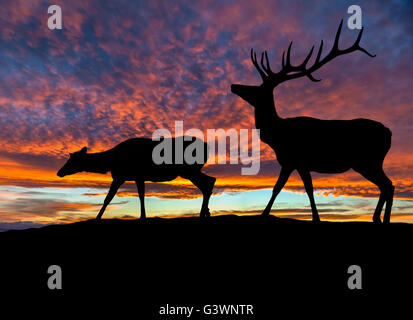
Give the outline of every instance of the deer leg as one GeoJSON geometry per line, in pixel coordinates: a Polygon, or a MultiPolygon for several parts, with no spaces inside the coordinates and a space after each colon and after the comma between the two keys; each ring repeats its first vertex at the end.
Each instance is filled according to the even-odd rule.
{"type": "Polygon", "coordinates": [[[312,211],[312,218],[313,222],[318,222],[320,221],[314,198],[314,193],[311,175],[309,171],[303,170],[298,170],[298,172],[304,184],[305,189],[307,194],[309,198],[312,211]]]}
{"type": "Polygon", "coordinates": [[[145,219],[146,218],[146,214],[144,201],[145,193],[145,185],[144,181],[137,180],[139,181],[135,181],[137,186],[139,198],[140,200],[140,208],[141,213],[140,217],[141,219],[145,219]]]}
{"type": "Polygon", "coordinates": [[[216,179],[217,178],[211,177],[199,171],[198,173],[192,175],[186,176],[182,176],[182,177],[190,180],[194,185],[200,189],[203,195],[203,200],[200,213],[200,217],[208,217],[210,216],[210,212],[208,207],[209,203],[209,201],[216,179]]]}
{"type": "Polygon", "coordinates": [[[388,224],[386,223],[390,223],[391,209],[392,208],[394,192],[395,188],[389,178],[390,183],[391,184],[387,186],[388,190],[388,194],[387,195],[385,211],[383,219],[383,223],[388,224]]]}
{"type": "MultiPolygon", "coordinates": [[[[381,167],[379,171],[377,172],[377,176],[379,183],[379,188],[381,192],[380,197],[381,198],[382,198],[382,194],[386,205],[385,210],[383,218],[383,223],[387,223],[386,224],[390,222],[391,210],[393,202],[394,188],[392,182],[386,175],[381,167]]],[[[376,219],[380,220],[380,215],[382,210],[383,204],[382,202],[379,212],[375,211],[374,216],[379,217],[376,219]]],[[[380,198],[379,201],[380,203],[380,198]]]]}
{"type": "Polygon", "coordinates": [[[117,180],[113,180],[108,193],[105,199],[102,207],[99,212],[99,213],[96,218],[96,219],[100,219],[102,216],[106,208],[109,204],[117,192],[119,188],[123,183],[125,181],[117,180]]]}
{"type": "Polygon", "coordinates": [[[270,214],[271,209],[274,202],[279,193],[282,189],[288,180],[289,177],[293,170],[294,169],[282,167],[277,181],[273,189],[273,192],[271,197],[266,207],[262,213],[262,215],[266,216],[270,214]]]}
{"type": "Polygon", "coordinates": [[[390,221],[391,210],[393,199],[394,187],[390,179],[386,175],[383,170],[381,166],[374,169],[353,169],[359,173],[368,180],[377,185],[380,190],[380,195],[379,200],[373,215],[373,223],[381,223],[380,215],[385,202],[386,204],[385,212],[383,222],[388,224],[390,221]]]}
{"type": "Polygon", "coordinates": [[[385,200],[385,195],[382,190],[381,190],[378,203],[377,204],[376,208],[373,215],[373,222],[376,223],[381,223],[381,215],[382,209],[384,205],[386,198],[385,200]]]}

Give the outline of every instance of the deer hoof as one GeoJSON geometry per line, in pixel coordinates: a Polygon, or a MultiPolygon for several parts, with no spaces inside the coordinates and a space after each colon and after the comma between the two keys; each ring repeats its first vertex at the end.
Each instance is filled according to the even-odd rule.
{"type": "Polygon", "coordinates": [[[264,216],[269,216],[270,214],[270,210],[265,209],[262,213],[261,215],[264,216]]]}
{"type": "Polygon", "coordinates": [[[205,209],[207,210],[201,211],[200,216],[202,218],[206,218],[210,217],[210,213],[209,209],[205,209]]]}

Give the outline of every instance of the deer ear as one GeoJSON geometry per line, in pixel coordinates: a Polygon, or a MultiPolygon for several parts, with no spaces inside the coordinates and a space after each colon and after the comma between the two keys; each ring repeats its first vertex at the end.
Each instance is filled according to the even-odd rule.
{"type": "Polygon", "coordinates": [[[87,153],[87,147],[83,147],[80,151],[82,153],[87,153]]]}

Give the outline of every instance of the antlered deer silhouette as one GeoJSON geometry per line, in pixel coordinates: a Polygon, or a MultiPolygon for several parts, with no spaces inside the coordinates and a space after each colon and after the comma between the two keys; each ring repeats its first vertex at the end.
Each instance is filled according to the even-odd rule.
{"type": "Polygon", "coordinates": [[[145,181],[159,182],[175,180],[178,176],[189,180],[200,189],[203,195],[203,200],[200,214],[201,218],[210,216],[208,205],[213,188],[216,179],[205,174],[201,170],[208,157],[208,151],[207,144],[198,138],[192,137],[193,141],[188,141],[182,137],[175,138],[165,138],[172,140],[172,164],[156,164],[153,162],[152,155],[153,148],[160,142],[145,138],[132,138],[121,143],[109,150],[97,153],[87,153],[86,146],[77,152],[70,154],[70,157],[63,167],[58,171],[57,176],[62,177],[84,171],[104,174],[110,171],[113,179],[110,189],[98,214],[96,219],[100,219],[109,204],[122,184],[126,181],[135,181],[137,186],[140,201],[141,215],[141,219],[146,217],[144,201],[145,191],[145,181]],[[188,164],[184,162],[179,165],[175,160],[175,144],[177,139],[181,139],[184,151],[190,143],[202,143],[204,148],[204,162],[200,163],[188,164]]]}
{"type": "Polygon", "coordinates": [[[285,50],[282,55],[282,69],[276,73],[271,70],[266,50],[261,55],[260,67],[257,61],[256,53],[251,48],[251,61],[261,76],[263,83],[259,86],[251,86],[236,84],[231,85],[231,91],[255,107],[255,120],[256,126],[260,131],[260,138],[274,150],[281,169],[279,176],[268,204],[262,214],[268,215],[277,196],[286,183],[291,173],[297,170],[304,184],[305,189],[310,201],[313,221],[318,223],[319,217],[314,198],[311,171],[322,173],[342,173],[350,169],[354,170],[370,181],[377,185],[380,190],[380,197],[373,216],[373,222],[381,223],[380,217],[385,202],[386,204],[383,222],[389,224],[394,191],[394,186],[383,170],[383,161],[391,146],[391,131],[381,123],[367,119],[339,120],[324,120],[308,117],[280,118],[276,112],[273,95],[273,89],[282,82],[302,77],[307,77],[312,81],[321,81],[314,78],[313,73],[325,64],[338,56],[357,51],[361,51],[371,57],[375,57],[359,45],[363,31],[361,29],[355,42],[352,46],[344,50],[339,49],[338,45],[343,22],[341,19],[332,48],[325,57],[321,59],[323,44],[322,40],[314,64],[310,67],[306,67],[314,50],[314,45],[302,63],[298,65],[292,65],[290,56],[292,41],[289,45],[285,60],[285,50]]]}

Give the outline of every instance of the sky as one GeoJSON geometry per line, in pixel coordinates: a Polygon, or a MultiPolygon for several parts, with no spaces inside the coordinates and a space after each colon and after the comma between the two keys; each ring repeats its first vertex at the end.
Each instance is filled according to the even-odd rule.
{"type": "MultiPolygon", "coordinates": [[[[377,56],[373,59],[359,52],[336,58],[314,74],[323,81],[315,83],[303,78],[281,84],[274,91],[276,110],[281,117],[310,116],[325,119],[369,118],[381,122],[392,130],[392,147],[384,163],[384,169],[396,187],[392,221],[413,222],[413,147],[411,141],[413,129],[412,53],[413,5],[407,1],[247,1],[239,0],[205,1],[134,1],[130,0],[106,1],[53,1],[62,8],[63,26],[61,30],[50,30],[47,26],[49,1],[1,1],[0,24],[0,230],[29,227],[53,223],[64,223],[92,218],[97,214],[111,181],[110,175],[81,173],[60,179],[56,174],[71,153],[87,146],[90,153],[104,151],[131,137],[151,137],[155,129],[166,128],[173,132],[175,121],[183,121],[184,129],[255,129],[253,108],[229,91],[232,83],[259,85],[261,81],[249,58],[250,47],[259,52],[267,49],[273,70],[280,67],[282,51],[293,41],[292,61],[297,63],[303,59],[313,44],[318,45],[323,38],[325,51],[331,47],[340,19],[345,20],[339,47],[350,46],[359,31],[346,28],[348,5],[357,4],[361,7],[364,30],[361,45],[377,56]]],[[[265,207],[280,170],[273,151],[261,142],[261,169],[257,175],[241,176],[241,164],[207,165],[203,172],[218,178],[210,204],[211,214],[259,214],[265,207]]],[[[321,219],[344,221],[357,220],[370,221],[378,198],[378,188],[352,171],[337,175],[312,174],[321,219]]],[[[180,179],[165,183],[147,183],[147,216],[175,217],[198,214],[202,200],[200,192],[185,180],[180,179]]],[[[274,204],[272,213],[278,216],[302,219],[311,219],[309,202],[298,174],[294,173],[274,204]]],[[[139,206],[135,184],[124,185],[104,215],[109,218],[133,218],[138,216],[139,206]]]]}

